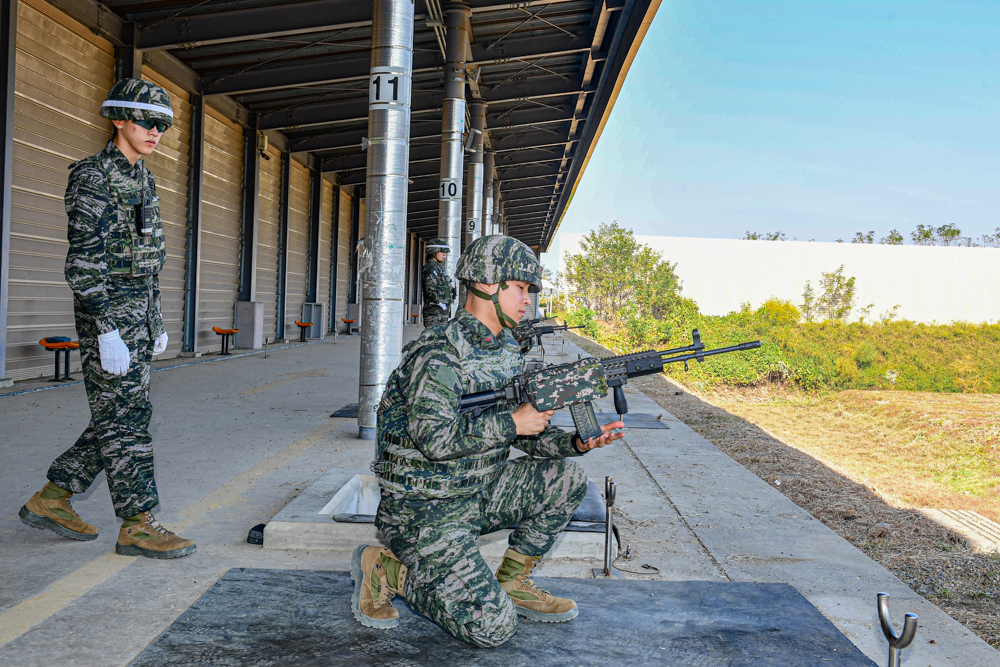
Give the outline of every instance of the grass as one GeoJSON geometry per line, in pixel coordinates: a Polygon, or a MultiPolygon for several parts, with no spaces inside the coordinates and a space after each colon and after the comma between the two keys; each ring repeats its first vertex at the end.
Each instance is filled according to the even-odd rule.
{"type": "Polygon", "coordinates": [[[810,455],[853,480],[866,483],[890,503],[900,507],[974,510],[993,520],[1000,521],[1000,429],[995,417],[1000,411],[1000,394],[947,394],[928,392],[872,391],[852,390],[821,395],[780,388],[735,389],[722,387],[705,393],[706,400],[763,428],[783,442],[810,455]]]}

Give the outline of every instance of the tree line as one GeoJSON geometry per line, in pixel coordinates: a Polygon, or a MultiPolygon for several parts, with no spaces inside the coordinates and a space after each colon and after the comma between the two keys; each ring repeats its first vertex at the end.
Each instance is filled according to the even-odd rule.
{"type": "MultiPolygon", "coordinates": [[[[961,230],[951,223],[939,226],[919,224],[909,235],[913,245],[930,246],[983,247],[1000,247],[1000,226],[991,234],[984,234],[978,239],[963,235],[961,230]]],[[[742,240],[787,241],[787,235],[780,231],[762,233],[748,230],[742,240]]],[[[905,237],[896,229],[892,229],[887,235],[880,238],[876,243],[887,245],[904,245],[905,237]]],[[[875,230],[864,232],[856,232],[851,242],[855,244],[875,244],[875,230]]],[[[839,243],[843,243],[844,239],[835,239],[839,243]]]]}

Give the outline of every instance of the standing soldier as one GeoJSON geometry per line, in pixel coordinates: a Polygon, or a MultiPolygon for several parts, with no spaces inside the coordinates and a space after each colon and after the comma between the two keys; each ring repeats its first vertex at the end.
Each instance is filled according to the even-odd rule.
{"type": "Polygon", "coordinates": [[[74,295],[74,310],[91,421],[76,443],[53,462],[47,474],[49,482],[23,506],[18,514],[23,522],[77,540],[96,540],[99,529],[83,521],[70,505],[71,494],[85,492],[103,469],[106,475],[116,515],[123,519],[115,551],[121,555],[174,558],[195,552],[194,542],[171,533],[158,523],[150,510],[159,504],[153,472],[153,455],[148,427],[151,415],[149,395],[151,356],[165,352],[168,339],[161,317],[158,274],[165,263],[165,244],[154,180],[141,158],[154,152],[163,134],[173,123],[173,110],[167,91],[145,80],[125,79],[112,86],[100,114],[113,122],[115,134],[102,152],[73,164],[65,197],[69,245],[65,274],[74,295]]]}
{"type": "Polygon", "coordinates": [[[444,265],[447,254],[450,250],[446,240],[441,238],[433,238],[426,247],[426,252],[428,259],[422,270],[422,278],[424,303],[422,313],[424,326],[429,327],[435,324],[448,321],[450,317],[450,309],[453,299],[452,284],[444,265]]]}
{"type": "Polygon", "coordinates": [[[496,406],[477,417],[459,412],[462,394],[499,388],[523,370],[524,359],[509,330],[521,317],[541,282],[541,268],[533,252],[517,239],[496,235],[474,240],[460,259],[456,274],[469,291],[465,305],[448,324],[428,329],[404,351],[402,362],[390,377],[377,411],[378,450],[373,468],[378,474],[382,496],[375,521],[392,548],[359,545],[352,556],[353,614],[364,626],[387,629],[399,625],[398,613],[391,605],[392,596],[399,593],[416,613],[423,614],[456,638],[480,647],[496,647],[507,641],[517,629],[517,615],[543,622],[569,621],[579,613],[575,602],[540,589],[529,579],[533,568],[550,549],[586,494],[587,480],[583,470],[565,457],[575,457],[622,436],[611,431],[624,425],[617,421],[602,427],[603,435],[585,442],[548,424],[553,411],[539,412],[529,404],[496,406]],[[496,576],[489,570],[475,543],[477,536],[517,525],[496,576]],[[508,461],[511,445],[526,452],[529,456],[508,461]]]}

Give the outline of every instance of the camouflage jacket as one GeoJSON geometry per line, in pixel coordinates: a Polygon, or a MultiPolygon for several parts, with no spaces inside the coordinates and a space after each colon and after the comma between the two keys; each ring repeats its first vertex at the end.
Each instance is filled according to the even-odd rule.
{"type": "Polygon", "coordinates": [[[148,317],[150,333],[154,339],[164,331],[160,309],[158,274],[165,263],[165,244],[154,178],[140,159],[133,167],[112,141],[100,153],[70,165],[71,172],[65,196],[65,207],[69,219],[68,232],[69,247],[65,269],[65,277],[77,300],[94,319],[101,334],[118,329],[109,295],[109,285],[127,281],[134,288],[136,283],[147,283],[152,292],[148,317]],[[136,221],[136,207],[141,204],[144,195],[151,200],[151,233],[141,234],[136,221]]]}
{"type": "Polygon", "coordinates": [[[448,305],[452,304],[452,284],[446,272],[445,266],[434,259],[430,259],[422,268],[422,280],[424,300],[424,305],[440,303],[448,305]]]}
{"type": "Polygon", "coordinates": [[[466,310],[459,309],[457,317],[447,323],[430,327],[404,350],[402,362],[389,378],[386,390],[378,407],[378,458],[373,465],[384,491],[416,498],[448,498],[472,495],[495,479],[514,446],[534,457],[557,458],[581,455],[573,445],[573,435],[551,426],[537,436],[518,436],[511,412],[516,406],[501,404],[476,417],[459,413],[462,394],[498,388],[523,371],[524,362],[518,346],[507,329],[497,336],[466,310]]]}

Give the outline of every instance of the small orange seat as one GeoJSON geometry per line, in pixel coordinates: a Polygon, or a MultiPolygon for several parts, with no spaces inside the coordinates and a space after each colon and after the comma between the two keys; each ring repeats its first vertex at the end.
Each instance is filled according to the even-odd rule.
{"type": "Polygon", "coordinates": [[[306,330],[313,325],[312,321],[307,323],[296,320],[295,323],[300,329],[300,342],[305,342],[306,330]]]}
{"type": "Polygon", "coordinates": [[[352,335],[352,324],[356,322],[356,319],[352,319],[342,318],[342,322],[345,323],[345,335],[352,335]]]}
{"type": "Polygon", "coordinates": [[[47,350],[55,352],[55,377],[50,381],[57,382],[72,381],[75,379],[70,376],[70,355],[71,351],[80,347],[78,342],[74,341],[51,341],[48,339],[56,337],[47,337],[39,341],[40,345],[47,350]],[[64,369],[64,376],[60,378],[60,353],[65,352],[64,369]]]}
{"type": "Polygon", "coordinates": [[[223,329],[215,325],[212,330],[214,332],[222,337],[222,350],[219,355],[230,355],[229,349],[232,336],[239,332],[239,329],[234,328],[230,329],[223,329]]]}

